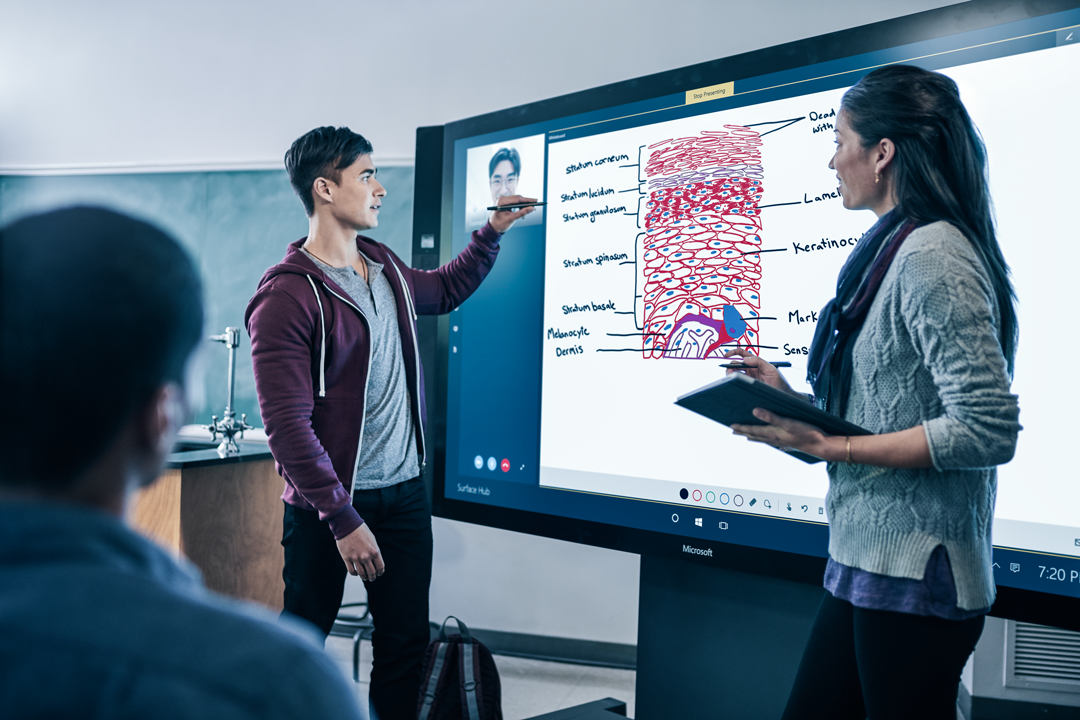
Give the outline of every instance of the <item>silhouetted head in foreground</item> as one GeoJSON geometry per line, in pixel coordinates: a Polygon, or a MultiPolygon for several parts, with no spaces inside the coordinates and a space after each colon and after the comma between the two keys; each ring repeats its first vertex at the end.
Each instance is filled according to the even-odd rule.
{"type": "Polygon", "coordinates": [[[175,240],[150,224],[105,209],[76,207],[28,217],[0,229],[0,397],[5,398],[0,431],[0,496],[87,503],[120,514],[128,491],[155,479],[185,414],[185,371],[203,328],[202,287],[193,263],[175,240]]]}

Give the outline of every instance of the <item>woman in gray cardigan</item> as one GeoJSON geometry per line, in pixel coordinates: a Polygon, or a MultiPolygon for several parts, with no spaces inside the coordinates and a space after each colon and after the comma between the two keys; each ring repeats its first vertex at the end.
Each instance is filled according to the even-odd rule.
{"type": "MultiPolygon", "coordinates": [[[[959,675],[979,636],[996,592],[991,567],[991,532],[996,486],[996,466],[1012,459],[1019,428],[1017,398],[1009,392],[1017,335],[1014,296],[991,217],[984,147],[951,78],[910,66],[891,66],[872,71],[844,95],[836,126],[836,151],[832,160],[846,209],[872,209],[879,219],[858,244],[839,275],[836,297],[822,311],[809,358],[809,376],[817,405],[875,433],[867,436],[830,436],[809,425],[758,410],[754,414],[768,425],[733,427],[750,440],[805,451],[828,461],[830,541],[823,599],[784,717],[876,718],[954,718],[959,675]]],[[[776,387],[794,392],[771,364],[738,350],[753,369],[745,372],[776,387]]]]}

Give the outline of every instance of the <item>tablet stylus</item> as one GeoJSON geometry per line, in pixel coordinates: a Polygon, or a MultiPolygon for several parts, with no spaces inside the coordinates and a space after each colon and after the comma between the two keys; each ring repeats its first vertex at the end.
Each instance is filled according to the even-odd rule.
{"type": "MultiPolygon", "coordinates": [[[[748,365],[741,363],[730,363],[728,364],[721,364],[720,367],[731,369],[750,369],[756,366],[748,365]]],[[[778,368],[787,368],[791,367],[791,363],[786,361],[781,361],[777,362],[770,362],[771,365],[778,368]]]]}

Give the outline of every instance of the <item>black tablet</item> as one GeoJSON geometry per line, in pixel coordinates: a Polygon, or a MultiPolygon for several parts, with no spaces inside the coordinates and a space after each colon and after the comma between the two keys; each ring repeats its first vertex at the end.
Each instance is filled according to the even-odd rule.
{"type": "MultiPolygon", "coordinates": [[[[835,415],[828,413],[805,401],[801,400],[742,373],[732,373],[710,384],[679,397],[675,402],[681,406],[727,426],[735,424],[758,425],[767,424],[753,416],[753,409],[760,407],[781,416],[798,420],[814,425],[830,435],[868,435],[872,433],[835,415]]],[[[809,463],[822,462],[821,458],[791,449],[783,451],[809,463]]]]}

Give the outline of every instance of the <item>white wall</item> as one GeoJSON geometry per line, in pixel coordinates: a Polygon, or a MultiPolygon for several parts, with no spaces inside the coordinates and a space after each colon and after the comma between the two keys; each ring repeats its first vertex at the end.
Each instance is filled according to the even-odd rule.
{"type": "MultiPolygon", "coordinates": [[[[411,163],[416,126],[440,123],[600,85],[950,4],[939,0],[817,0],[757,0],[749,3],[691,0],[677,2],[560,0],[514,4],[475,0],[399,0],[377,3],[366,0],[188,0],[169,4],[135,0],[0,0],[0,174],[278,167],[290,141],[317,124],[346,124],[373,140],[379,163],[411,163]]],[[[475,627],[626,643],[636,642],[638,563],[634,556],[446,521],[435,521],[436,557],[431,616],[459,613],[475,627]]],[[[349,597],[363,596],[362,589],[350,584],[349,597]]]]}
{"type": "Polygon", "coordinates": [[[436,519],[434,529],[436,545],[431,598],[431,618],[441,619],[450,614],[459,614],[464,621],[488,629],[629,644],[636,644],[637,629],[639,556],[452,521],[436,519]]]}
{"type": "Polygon", "coordinates": [[[137,0],[0,0],[0,173],[136,167],[140,169],[279,167],[285,148],[298,136],[318,124],[346,124],[371,139],[381,162],[408,162],[414,154],[414,129],[656,72],[949,4],[940,0],[816,0],[758,0],[740,3],[705,0],[660,3],[650,0],[548,0],[542,3],[493,3],[488,0],[319,0],[313,3],[278,0],[189,0],[167,3],[137,0]]]}
{"type": "MultiPolygon", "coordinates": [[[[458,616],[468,627],[635,645],[637,640],[639,556],[443,519],[433,519],[434,554],[429,617],[439,623],[449,615],[458,616]]],[[[347,578],[344,602],[362,602],[367,594],[359,578],[347,578]]]]}

